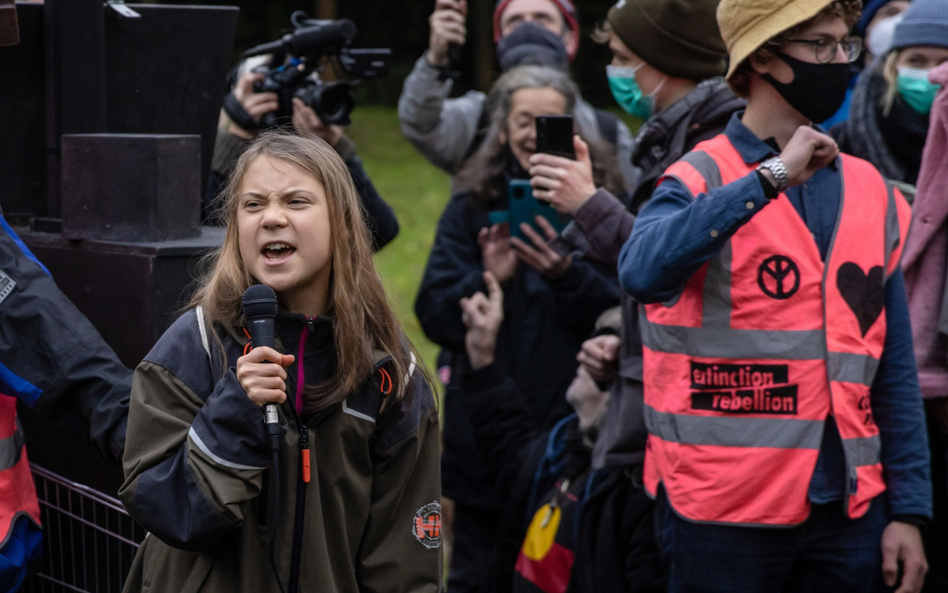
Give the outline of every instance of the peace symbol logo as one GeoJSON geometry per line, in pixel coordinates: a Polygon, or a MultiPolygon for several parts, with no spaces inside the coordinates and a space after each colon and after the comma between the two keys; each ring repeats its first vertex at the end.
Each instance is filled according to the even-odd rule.
{"type": "Polygon", "coordinates": [[[780,300],[788,299],[796,293],[800,285],[800,274],[798,266],[788,256],[776,255],[765,260],[760,266],[758,272],[758,284],[762,291],[769,297],[780,300]]]}

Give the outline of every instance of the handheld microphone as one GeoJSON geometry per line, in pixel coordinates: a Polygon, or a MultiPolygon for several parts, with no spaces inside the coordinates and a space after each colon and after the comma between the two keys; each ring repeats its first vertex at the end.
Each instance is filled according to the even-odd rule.
{"type": "MultiPolygon", "coordinates": [[[[261,284],[250,286],[244,293],[242,299],[242,307],[251,338],[252,347],[266,347],[275,348],[275,337],[274,322],[278,309],[277,297],[275,291],[268,286],[261,284]]],[[[271,443],[271,451],[279,451],[279,418],[276,404],[266,404],[265,409],[265,420],[271,443]]]]}
{"type": "Polygon", "coordinates": [[[247,57],[275,53],[290,53],[296,55],[304,54],[313,50],[340,45],[352,40],[356,34],[355,24],[350,20],[344,18],[343,20],[322,22],[318,25],[300,28],[283,36],[280,40],[262,44],[247,50],[242,57],[247,57]]]}
{"type": "MultiPolygon", "coordinates": [[[[242,299],[242,308],[251,338],[251,347],[266,347],[275,348],[275,319],[278,309],[277,295],[271,287],[261,284],[257,284],[249,287],[244,293],[242,299]]],[[[279,455],[280,441],[278,412],[276,404],[266,404],[265,409],[265,420],[267,432],[270,442],[272,462],[270,467],[269,484],[270,491],[267,514],[267,527],[275,533],[278,529],[278,523],[280,515],[280,472],[279,455]]],[[[275,558],[275,538],[272,538],[270,548],[271,568],[281,592],[285,592],[275,558]]]]}

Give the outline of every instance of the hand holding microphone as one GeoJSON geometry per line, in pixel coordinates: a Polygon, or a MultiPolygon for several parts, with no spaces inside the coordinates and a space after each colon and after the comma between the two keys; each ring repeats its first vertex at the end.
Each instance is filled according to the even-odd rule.
{"type": "Polygon", "coordinates": [[[259,407],[268,404],[281,404],[286,398],[286,384],[287,374],[284,368],[295,361],[294,355],[282,355],[269,347],[256,347],[252,351],[238,359],[236,365],[236,372],[237,378],[250,400],[259,407]]]}
{"type": "Polygon", "coordinates": [[[283,367],[293,363],[294,357],[290,355],[282,355],[275,351],[275,333],[274,322],[278,309],[277,297],[273,289],[265,285],[259,284],[247,288],[242,299],[242,306],[253,348],[250,353],[239,358],[237,362],[237,378],[251,400],[258,405],[265,405],[265,421],[273,452],[279,449],[279,417],[276,406],[286,399],[286,372],[283,367]]]}

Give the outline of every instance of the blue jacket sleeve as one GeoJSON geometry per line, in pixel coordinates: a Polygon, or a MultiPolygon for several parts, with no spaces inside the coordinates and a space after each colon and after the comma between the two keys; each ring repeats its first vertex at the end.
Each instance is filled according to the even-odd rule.
{"type": "Polygon", "coordinates": [[[693,197],[689,189],[675,178],[666,178],[660,182],[651,199],[640,211],[630,236],[619,256],[619,279],[621,286],[640,303],[667,302],[677,295],[700,266],[718,254],[732,235],[755,214],[769,203],[756,173],[752,172],[746,176],[710,192],[693,197]]]}
{"type": "Polygon", "coordinates": [[[882,450],[882,460],[888,492],[889,516],[910,515],[932,518],[933,508],[929,452],[924,411],[917,373],[907,299],[902,271],[898,270],[887,282],[885,293],[885,307],[887,330],[883,353],[871,392],[872,411],[880,431],[882,450]]]}
{"type": "Polygon", "coordinates": [[[270,462],[268,442],[261,410],[247,396],[231,367],[218,380],[212,366],[216,355],[204,352],[195,314],[192,310],[173,324],[134,372],[126,445],[123,463],[126,480],[118,494],[132,517],[167,544],[187,550],[204,550],[212,548],[225,536],[240,526],[251,509],[251,501],[261,492],[263,471],[270,462]]]}

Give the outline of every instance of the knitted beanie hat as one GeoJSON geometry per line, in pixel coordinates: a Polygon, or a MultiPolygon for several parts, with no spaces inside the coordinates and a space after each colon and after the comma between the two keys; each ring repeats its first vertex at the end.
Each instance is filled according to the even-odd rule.
{"type": "Polygon", "coordinates": [[[867,0],[864,4],[861,16],[854,28],[854,33],[855,33],[861,36],[865,35],[867,27],[880,9],[894,0],[867,0]]]}
{"type": "Polygon", "coordinates": [[[614,32],[631,51],[647,63],[663,73],[673,77],[698,81],[722,75],[726,64],[726,50],[717,25],[715,14],[719,0],[620,0],[607,14],[607,22],[614,32]]]}
{"type": "Polygon", "coordinates": [[[914,0],[903,14],[902,19],[896,26],[891,50],[909,47],[934,46],[948,48],[948,0],[914,0]]]}
{"type": "MultiPolygon", "coordinates": [[[[562,14],[568,28],[573,32],[578,40],[581,35],[578,14],[576,7],[571,0],[549,0],[562,14]]],[[[512,0],[498,0],[496,4],[493,20],[494,40],[496,44],[501,39],[501,16],[504,11],[512,0]]],[[[575,56],[575,51],[569,55],[571,61],[575,56]]]]}

